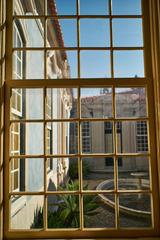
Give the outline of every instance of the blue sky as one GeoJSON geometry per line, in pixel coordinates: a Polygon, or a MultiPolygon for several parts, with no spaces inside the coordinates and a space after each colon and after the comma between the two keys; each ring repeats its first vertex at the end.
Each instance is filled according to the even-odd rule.
{"type": "MultiPolygon", "coordinates": [[[[112,0],[112,14],[117,15],[140,15],[141,13],[141,0],[112,0]]],[[[108,0],[80,0],[80,14],[83,15],[90,15],[88,14],[95,15],[105,15],[109,14],[109,4],[108,0]]],[[[57,8],[58,14],[61,15],[75,15],[76,13],[76,0],[55,0],[57,8]]]]}
{"type": "MultiPolygon", "coordinates": [[[[117,18],[112,20],[113,40],[113,47],[143,47],[142,19],[133,19],[117,18]]],[[[99,19],[101,18],[91,19],[84,18],[80,20],[80,47],[110,47],[110,30],[109,19],[99,19]]],[[[105,78],[111,77],[110,62],[110,52],[106,50],[100,51],[95,51],[81,51],[80,55],[81,71],[81,77],[88,78],[100,77],[105,78]]],[[[113,55],[114,59],[114,65],[115,77],[133,77],[136,75],[143,78],[144,74],[143,51],[139,50],[133,51],[114,51],[113,55]]],[[[141,0],[112,0],[112,15],[141,15],[141,0]]],[[[107,0],[80,0],[80,15],[105,15],[109,14],[109,5],[107,0]]],[[[77,19],[61,19],[60,23],[63,35],[65,47],[77,47],[77,19]]],[[[72,15],[76,14],[76,0],[56,0],[56,4],[59,15],[72,15]]],[[[71,77],[73,78],[77,77],[77,61],[76,57],[77,55],[76,51],[67,51],[68,59],[71,71],[71,77]]]]}

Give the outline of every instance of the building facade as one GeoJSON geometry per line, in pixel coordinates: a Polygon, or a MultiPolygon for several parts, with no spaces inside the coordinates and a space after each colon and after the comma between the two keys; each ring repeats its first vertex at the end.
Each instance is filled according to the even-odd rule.
{"type": "MultiPolygon", "coordinates": [[[[13,123],[11,129],[10,152],[11,156],[20,155],[43,155],[45,150],[46,154],[50,155],[59,153],[63,154],[67,153],[69,146],[69,124],[61,124],[48,122],[45,127],[42,123],[27,122],[29,123],[13,123]],[[44,150],[43,136],[45,130],[46,145],[44,150]],[[59,142],[62,144],[57,144],[59,142]]],[[[38,191],[44,191],[44,158],[12,158],[11,163],[11,192],[27,191],[31,192],[38,191]]],[[[36,89],[32,88],[24,89],[17,89],[13,88],[11,96],[11,119],[16,120],[20,119],[35,120],[40,120],[44,118],[43,88],[36,89]]],[[[40,79],[44,78],[43,52],[38,50],[36,51],[28,50],[26,52],[19,50],[14,52],[13,61],[13,79],[19,80],[23,79],[40,79]]],[[[15,19],[13,32],[14,36],[14,47],[18,49],[22,47],[33,47],[35,46],[42,47],[44,40],[44,22],[39,19],[15,19]]],[[[16,196],[11,199],[11,226],[14,230],[17,226],[21,229],[26,229],[30,228],[34,220],[34,216],[35,210],[40,208],[44,203],[40,197],[32,196],[24,196],[20,197],[16,196]]],[[[56,88],[58,89],[46,88],[46,96],[45,119],[56,119],[69,118],[72,105],[72,91],[68,88],[56,88]]],[[[50,191],[56,190],[67,178],[69,164],[68,159],[58,158],[47,158],[47,189],[50,191]]],[[[47,61],[47,78],[52,79],[69,78],[70,71],[65,51],[52,50],[46,53],[47,61]]],[[[42,1],[26,1],[21,0],[15,1],[14,10],[14,15],[35,15],[40,14],[43,8],[42,1]]],[[[58,20],[50,20],[48,23],[46,38],[46,43],[48,47],[54,45],[63,47],[63,39],[60,25],[58,20]]],[[[56,11],[56,7],[54,1],[48,1],[48,10],[53,15],[56,11]]]]}
{"type": "MultiPolygon", "coordinates": [[[[108,120],[112,117],[112,110],[113,106],[112,101],[112,89],[108,88],[98,89],[96,94],[92,88],[91,93],[86,96],[82,89],[81,106],[81,117],[86,119],[82,124],[81,130],[82,138],[82,150],[81,148],[83,154],[92,154],[96,153],[111,154],[114,152],[113,129],[113,122],[108,120]],[[87,118],[92,119],[102,118],[106,119],[106,122],[96,121],[88,121],[87,118]]],[[[116,88],[116,107],[115,112],[117,120],[115,125],[117,142],[117,153],[121,154],[124,153],[147,153],[148,149],[148,136],[147,123],[144,121],[132,121],[120,122],[125,117],[131,118],[134,117],[145,117],[147,110],[146,104],[145,89],[143,88],[140,89],[136,88],[124,89],[116,88]]],[[[140,159],[135,157],[130,162],[130,158],[123,158],[119,157],[118,162],[119,167],[121,171],[148,171],[149,168],[148,163],[145,158],[140,159]]],[[[107,157],[99,158],[87,159],[90,166],[91,171],[114,171],[114,161],[112,157],[107,157]]],[[[76,141],[77,137],[77,129],[73,129],[71,133],[71,152],[75,153],[74,148],[78,147],[76,141]]],[[[73,104],[72,115],[74,118],[74,110],[77,103],[76,99],[73,104]]]]}

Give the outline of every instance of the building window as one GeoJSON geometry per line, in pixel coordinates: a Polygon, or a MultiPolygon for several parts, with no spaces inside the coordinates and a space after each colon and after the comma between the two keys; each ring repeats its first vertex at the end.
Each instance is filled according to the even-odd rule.
{"type": "MultiPolygon", "coordinates": [[[[24,59],[23,55],[24,55],[23,51],[18,51],[13,53],[15,54],[13,55],[14,59],[14,68],[13,75],[14,79],[22,79],[23,77],[23,67],[24,59]]],[[[21,34],[20,33],[20,29],[19,31],[17,23],[14,23],[14,31],[13,29],[14,35],[14,43],[17,48],[22,48],[24,44],[22,40],[21,34]]]]}
{"type": "Polygon", "coordinates": [[[89,135],[91,135],[90,130],[90,123],[88,122],[83,122],[82,127],[82,152],[86,153],[90,153],[91,149],[91,144],[90,140],[91,136],[89,135]]]}
{"type": "MultiPolygon", "coordinates": [[[[46,133],[46,153],[47,155],[51,155],[52,153],[52,134],[53,134],[51,129],[49,128],[47,128],[46,133]]],[[[52,170],[52,163],[53,159],[52,158],[48,158],[47,161],[47,166],[48,170],[52,170]]]]}
{"type": "MultiPolygon", "coordinates": [[[[24,190],[25,186],[25,172],[24,161],[19,158],[14,158],[12,159],[11,160],[11,191],[19,191],[24,190]]],[[[23,124],[15,123],[14,122],[11,126],[11,136],[10,134],[11,139],[10,152],[12,156],[23,154],[24,152],[25,144],[24,129],[23,124]]],[[[18,121],[21,118],[23,118],[24,112],[24,110],[22,110],[23,106],[23,90],[18,88],[17,89],[13,89],[11,99],[11,118],[18,121]]],[[[24,55],[22,51],[18,51],[20,52],[15,52],[13,56],[14,60],[14,64],[13,77],[16,79],[23,79],[24,75],[23,62],[24,64],[24,55]]],[[[14,39],[14,44],[19,48],[23,47],[24,43],[23,39],[20,28],[21,29],[19,21],[18,21],[13,24],[14,39]]]]}
{"type": "MultiPolygon", "coordinates": [[[[19,173],[20,167],[20,160],[19,158],[15,159],[13,158],[11,162],[11,190],[14,191],[18,190],[19,189],[20,177],[20,171],[19,173]]],[[[11,132],[11,144],[12,142],[11,149],[11,154],[14,155],[20,155],[20,129],[18,124],[14,124],[12,127],[11,132]]]]}
{"type": "MultiPolygon", "coordinates": [[[[112,124],[109,122],[105,122],[104,129],[106,141],[106,150],[109,152],[113,151],[111,150],[113,146],[113,141],[112,137],[113,129],[112,124]]],[[[116,128],[117,134],[117,138],[120,140],[121,144],[121,148],[122,146],[122,126],[120,122],[117,122],[116,128]]],[[[106,158],[105,159],[105,165],[106,167],[110,166],[113,167],[114,165],[114,161],[113,157],[108,157],[106,158]]],[[[118,166],[122,166],[122,158],[120,157],[118,157],[118,166]]]]}
{"type": "Polygon", "coordinates": [[[139,121],[141,122],[137,122],[136,129],[137,127],[137,137],[136,135],[137,141],[137,151],[140,152],[147,152],[148,150],[148,140],[147,129],[147,125],[145,121],[139,121]]]}
{"type": "Polygon", "coordinates": [[[7,39],[14,39],[14,43],[8,41],[7,54],[6,99],[5,139],[10,147],[6,146],[6,187],[5,191],[6,199],[6,237],[11,238],[15,237],[23,238],[37,237],[92,237],[119,236],[123,238],[127,236],[150,236],[157,233],[159,221],[154,205],[158,207],[158,189],[155,169],[156,159],[156,146],[152,144],[155,140],[154,122],[150,116],[154,116],[153,109],[150,104],[153,100],[152,75],[148,70],[151,63],[149,58],[150,48],[146,35],[149,24],[147,19],[148,1],[112,0],[99,1],[81,0],[64,1],[54,0],[15,0],[7,2],[8,22],[12,22],[12,31],[7,30],[7,39]],[[25,206],[15,208],[16,201],[10,201],[14,195],[26,198],[25,206]],[[21,186],[21,176],[25,176],[25,187],[21,186]],[[21,219],[26,217],[25,225],[21,219]],[[14,15],[9,17],[9,12],[14,15]]]}

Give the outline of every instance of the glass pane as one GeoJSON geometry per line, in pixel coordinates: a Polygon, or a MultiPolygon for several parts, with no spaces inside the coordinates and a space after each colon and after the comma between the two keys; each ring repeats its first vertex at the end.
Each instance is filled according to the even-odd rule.
{"type": "Polygon", "coordinates": [[[13,0],[13,14],[16,15],[43,15],[44,13],[44,0],[19,0],[21,1],[17,0],[13,0]]]}
{"type": "Polygon", "coordinates": [[[109,47],[110,45],[110,37],[109,20],[99,19],[81,19],[80,22],[80,43],[81,47],[109,47]]]}
{"type": "Polygon", "coordinates": [[[119,219],[120,227],[124,227],[127,228],[132,227],[139,228],[148,227],[152,227],[151,205],[151,198],[149,194],[124,194],[119,196],[119,203],[120,217],[119,219]]]}
{"type": "Polygon", "coordinates": [[[44,55],[43,51],[14,51],[13,58],[13,71],[12,73],[13,79],[43,79],[44,77],[44,55]]]}
{"type": "Polygon", "coordinates": [[[14,45],[12,46],[20,48],[23,47],[43,47],[44,45],[44,33],[43,35],[44,29],[44,21],[41,19],[16,19],[13,24],[13,33],[15,36],[14,41],[14,45]],[[24,29],[25,27],[25,37],[24,39],[24,34],[22,30],[22,25],[24,29]]]}
{"type": "Polygon", "coordinates": [[[46,118],[49,119],[64,119],[77,118],[77,99],[78,93],[76,88],[49,88],[47,89],[46,108],[46,118]]]}
{"type": "Polygon", "coordinates": [[[99,121],[95,122],[89,121],[91,122],[84,121],[86,122],[82,122],[81,126],[82,144],[82,153],[112,153],[113,151],[113,129],[112,122],[101,122],[99,121]]]}
{"type": "MultiPolygon", "coordinates": [[[[14,161],[14,170],[17,169],[18,169],[19,165],[19,159],[14,159],[11,161],[14,161]]],[[[11,165],[12,165],[12,164],[11,163],[11,165]]]]}
{"type": "Polygon", "coordinates": [[[91,0],[93,1],[87,0],[80,0],[80,14],[83,15],[108,15],[109,13],[109,5],[108,0],[100,0],[102,1],[96,0],[91,0]]]}
{"type": "Polygon", "coordinates": [[[10,185],[11,183],[10,187],[11,191],[12,191],[16,190],[14,188],[14,174],[11,174],[10,185]]]}
{"type": "Polygon", "coordinates": [[[10,134],[14,136],[10,138],[10,154],[13,155],[21,154],[32,155],[43,154],[43,123],[12,123],[11,125],[10,134]],[[12,130],[18,127],[18,131],[12,130]],[[12,147],[12,146],[15,146],[13,150],[12,147]],[[17,142],[18,140],[18,144],[17,142]]]}
{"type": "Polygon", "coordinates": [[[43,217],[44,197],[42,196],[32,196],[34,195],[28,196],[19,196],[15,195],[17,196],[11,196],[10,203],[11,207],[10,212],[10,217],[11,229],[26,229],[24,230],[31,229],[38,229],[43,228],[43,217]]]}
{"type": "Polygon", "coordinates": [[[48,207],[47,205],[48,213],[48,226],[49,230],[51,228],[79,228],[80,226],[79,199],[79,195],[70,195],[63,194],[59,195],[52,195],[48,196],[48,207]]]}
{"type": "Polygon", "coordinates": [[[141,13],[141,0],[112,0],[112,14],[115,15],[140,15],[141,13]]]}
{"type": "Polygon", "coordinates": [[[98,195],[84,195],[83,198],[83,211],[84,223],[84,227],[89,228],[114,228],[115,226],[115,216],[114,199],[114,195],[112,194],[109,195],[105,194],[100,194],[98,195]]]}
{"type": "Polygon", "coordinates": [[[81,67],[81,77],[84,78],[106,78],[110,77],[110,52],[108,51],[81,51],[80,57],[81,67]]]}
{"type": "Polygon", "coordinates": [[[118,149],[117,149],[119,153],[146,153],[149,151],[148,146],[148,129],[147,122],[145,121],[126,121],[122,122],[118,122],[116,125],[117,131],[117,145],[118,149]]]}
{"type": "Polygon", "coordinates": [[[20,174],[16,171],[15,173],[14,171],[14,185],[12,182],[11,185],[13,184],[14,188],[14,190],[18,189],[18,181],[19,179],[18,174],[20,174]]]}
{"type": "Polygon", "coordinates": [[[10,101],[11,100],[10,104],[11,110],[11,112],[10,116],[13,120],[14,119],[18,117],[22,117],[23,113],[22,115],[22,98],[23,94],[22,89],[12,89],[10,101]]]}
{"type": "Polygon", "coordinates": [[[50,167],[50,169],[51,173],[49,174],[47,179],[48,183],[47,187],[47,191],[75,191],[79,190],[79,174],[78,159],[76,158],[49,158],[48,160],[49,166],[48,164],[47,173],[50,167]]]}
{"type": "Polygon", "coordinates": [[[27,89],[12,89],[11,96],[11,119],[19,118],[20,119],[43,119],[43,89],[33,89],[29,88],[27,89]],[[17,91],[20,90],[20,92],[17,91]],[[17,107],[20,106],[22,107],[17,107]]]}
{"type": "MultiPolygon", "coordinates": [[[[55,122],[51,123],[47,123],[46,129],[49,129],[50,131],[50,141],[51,149],[50,154],[71,154],[73,150],[77,153],[77,135],[72,135],[74,131],[74,129],[77,129],[77,123],[75,122],[55,122]],[[72,141],[75,140],[75,142],[72,141]]],[[[47,142],[47,139],[46,140],[47,142]]]]}
{"type": "Polygon", "coordinates": [[[20,183],[20,178],[19,180],[20,174],[19,175],[20,167],[20,159],[11,159],[10,162],[10,189],[11,193],[13,191],[19,191],[20,183]]]}
{"type": "Polygon", "coordinates": [[[86,190],[109,190],[114,189],[114,159],[111,157],[104,157],[102,158],[94,157],[92,158],[83,158],[82,161],[82,167],[83,185],[83,189],[86,190]]]}
{"type": "Polygon", "coordinates": [[[48,47],[76,47],[77,45],[77,21],[74,19],[63,19],[63,20],[51,18],[47,20],[47,33],[48,47]]]}
{"type": "Polygon", "coordinates": [[[108,118],[112,117],[112,88],[107,88],[81,88],[81,117],[84,118],[108,118]]]}
{"type": "MultiPolygon", "coordinates": [[[[17,182],[17,187],[10,190],[23,191],[27,191],[31,192],[35,191],[39,192],[44,190],[44,159],[32,158],[22,158],[20,159],[11,159],[11,164],[15,163],[15,160],[19,160],[18,171],[16,172],[17,174],[18,179],[17,182]],[[27,170],[27,175],[26,172],[26,168],[27,170]]],[[[11,186],[13,185],[12,178],[11,179],[11,186]]],[[[16,174],[12,172],[11,170],[11,174],[16,174]]],[[[15,180],[14,178],[14,182],[15,184],[15,180]]]]}
{"type": "Polygon", "coordinates": [[[116,117],[146,117],[147,115],[146,96],[146,89],[144,88],[117,88],[115,89],[116,105],[116,117]]]}
{"type": "Polygon", "coordinates": [[[47,2],[47,14],[50,15],[75,15],[76,13],[76,0],[68,0],[70,1],[63,0],[55,0],[54,3],[50,0],[46,0],[47,2]]]}
{"type": "Polygon", "coordinates": [[[131,50],[133,51],[129,51],[123,50],[125,51],[114,51],[114,76],[118,78],[119,77],[130,77],[134,78],[139,77],[144,77],[144,66],[143,51],[139,50],[140,51],[131,50]]]}
{"type": "Polygon", "coordinates": [[[48,51],[47,54],[47,77],[50,79],[70,78],[76,78],[77,76],[77,51],[64,51],[57,50],[53,51],[48,51]]]}
{"type": "Polygon", "coordinates": [[[149,159],[146,157],[135,157],[131,156],[133,157],[119,157],[118,160],[118,188],[128,190],[128,189],[133,190],[137,190],[135,189],[141,190],[145,190],[150,188],[150,180],[149,175],[150,171],[149,166],[149,159]]]}
{"type": "Polygon", "coordinates": [[[142,19],[113,19],[113,46],[118,47],[142,47],[143,45],[142,26],[142,19]]]}

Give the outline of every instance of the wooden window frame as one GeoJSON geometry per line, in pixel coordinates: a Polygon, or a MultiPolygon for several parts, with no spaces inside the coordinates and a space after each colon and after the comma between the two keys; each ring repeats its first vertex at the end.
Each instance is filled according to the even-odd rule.
{"type": "MultiPolygon", "coordinates": [[[[160,103],[160,94],[158,90],[160,85],[160,67],[158,55],[160,47],[160,41],[159,37],[160,29],[159,24],[160,16],[158,11],[160,6],[158,1],[150,1],[150,14],[151,32],[154,35],[151,37],[152,45],[151,53],[152,53],[153,68],[148,69],[148,76],[152,76],[152,69],[153,69],[153,80],[155,100],[151,97],[152,101],[149,104],[149,108],[155,107],[155,114],[154,109],[150,117],[153,118],[152,124],[150,124],[154,126],[154,116],[156,116],[156,127],[160,126],[159,104],[156,104],[156,99],[158,103],[160,103]],[[153,25],[156,23],[156,26],[153,25]]],[[[119,236],[129,237],[130,236],[134,237],[138,236],[138,237],[148,235],[144,231],[142,232],[136,230],[136,234],[134,230],[129,232],[125,230],[125,232],[121,231],[118,231],[117,234],[115,233],[108,232],[109,235],[114,237],[119,236]]],[[[34,233],[21,234],[17,233],[8,233],[7,229],[7,225],[5,221],[4,234],[6,238],[12,237],[16,238],[21,236],[29,238],[30,237],[45,237],[44,234],[34,233]]],[[[10,78],[11,74],[6,72],[6,94],[9,100],[9,95],[7,94],[9,89],[8,87],[15,87],[15,85],[7,82],[10,78]]],[[[157,142],[157,157],[160,157],[160,149],[159,145],[160,141],[160,131],[159,129],[156,135],[157,142]]],[[[104,233],[97,234],[96,232],[90,233],[86,237],[100,237],[104,236],[104,233]]],[[[8,22],[11,23],[11,13],[9,7],[7,14],[7,18],[8,22]]],[[[152,236],[159,236],[159,230],[151,232],[152,236]]],[[[146,17],[150,16],[147,8],[144,13],[146,17]]],[[[59,233],[54,232],[54,237],[58,237],[62,235],[57,234],[59,233]]],[[[150,33],[144,29],[146,36],[150,36],[150,33]]],[[[70,86],[75,86],[75,82],[70,81],[70,86]]],[[[9,57],[11,49],[7,49],[7,54],[9,57]]],[[[148,53],[146,57],[149,61],[150,57],[150,53],[148,53]]],[[[71,233],[65,233],[65,237],[69,237],[71,233]]],[[[120,81],[120,85],[126,84],[125,81],[120,81]]],[[[158,210],[156,215],[159,222],[159,213],[158,210]]],[[[77,232],[76,234],[72,233],[72,237],[77,237],[77,232]]],[[[5,182],[7,183],[8,176],[5,176],[5,182]]],[[[24,87],[28,86],[27,82],[24,82],[24,87]]],[[[55,86],[59,86],[59,82],[55,82],[55,86]]],[[[9,24],[8,29],[12,30],[11,25],[9,24]]],[[[9,105],[6,102],[6,108],[9,109],[9,105]]],[[[47,236],[53,237],[53,235],[48,233],[47,236]]],[[[89,85],[89,82],[85,81],[84,84],[89,85]]],[[[9,142],[5,137],[5,144],[9,142]]],[[[158,169],[160,169],[160,164],[158,160],[158,169]]],[[[5,199],[5,208],[6,206],[6,195],[4,195],[5,199]]],[[[85,234],[81,234],[80,237],[85,237],[85,234]]],[[[62,87],[66,83],[62,81],[62,87]]],[[[47,85],[53,85],[47,81],[47,85]]],[[[6,209],[5,215],[8,213],[8,209],[6,209]]],[[[157,172],[156,171],[155,167],[153,167],[153,171],[157,172]]],[[[153,95],[153,91],[151,91],[150,96],[153,95]]],[[[104,84],[103,79],[100,84],[104,84]]],[[[145,1],[143,1],[143,5],[145,6],[145,1]]],[[[150,44],[150,38],[147,43],[150,44]]],[[[9,64],[6,66],[11,67],[11,65],[9,64]]],[[[43,87],[43,83],[39,85],[43,87]]],[[[9,127],[7,123],[5,127],[9,127]]],[[[18,85],[21,87],[21,84],[15,84],[18,85]]],[[[159,184],[160,182],[160,175],[159,177],[159,184]]],[[[2,210],[1,212],[1,219],[2,217],[2,210]]],[[[133,84],[132,80],[130,84],[133,84]]],[[[155,205],[155,208],[159,206],[155,205]]],[[[4,221],[6,219],[4,215],[4,221]]],[[[8,154],[5,154],[5,158],[6,156],[8,154]]],[[[3,121],[0,123],[3,124],[3,121]]],[[[0,238],[3,235],[1,234],[0,238]]],[[[144,84],[146,83],[142,83],[142,85],[144,84]]],[[[6,114],[8,113],[6,110],[6,114]]],[[[154,156],[156,155],[155,152],[154,156]]],[[[2,223],[1,228],[2,230],[2,223]]],[[[2,173],[1,176],[2,179],[2,173]]],[[[155,140],[155,135],[154,138],[155,140]]]]}

